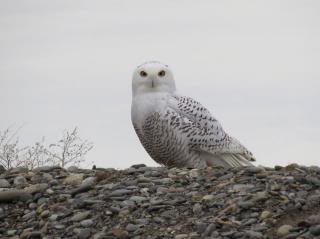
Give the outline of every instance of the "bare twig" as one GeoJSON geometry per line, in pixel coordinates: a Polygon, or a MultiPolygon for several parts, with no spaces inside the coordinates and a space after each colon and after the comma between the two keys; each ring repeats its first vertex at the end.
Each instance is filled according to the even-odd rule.
{"type": "Polygon", "coordinates": [[[18,133],[23,126],[19,127],[19,128],[12,132],[12,131],[11,127],[9,127],[5,130],[4,131],[0,131],[0,165],[7,169],[21,165],[20,157],[23,152],[28,148],[26,147],[20,148],[18,142],[19,144],[19,140],[17,136],[18,133]]]}
{"type": "Polygon", "coordinates": [[[48,151],[53,160],[54,161],[63,167],[70,165],[78,165],[85,160],[84,158],[87,153],[93,148],[93,144],[87,140],[83,140],[79,137],[78,133],[78,129],[76,126],[71,132],[65,131],[62,139],[55,144],[51,144],[49,147],[50,150],[48,151]]]}

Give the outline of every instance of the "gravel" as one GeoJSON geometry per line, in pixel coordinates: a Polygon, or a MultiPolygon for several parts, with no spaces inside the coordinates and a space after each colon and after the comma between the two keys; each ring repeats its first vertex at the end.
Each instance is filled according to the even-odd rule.
{"type": "Polygon", "coordinates": [[[227,170],[209,168],[202,170],[159,167],[148,167],[142,163],[123,170],[96,168],[92,170],[70,167],[67,171],[57,166],[43,167],[29,171],[25,168],[17,168],[7,171],[0,169],[0,238],[16,239],[21,238],[88,238],[99,239],[130,238],[139,239],[174,238],[178,239],[191,238],[214,238],[218,239],[249,238],[303,238],[308,239],[320,237],[320,168],[291,165],[285,167],[277,166],[273,168],[259,167],[236,168],[227,170]]]}

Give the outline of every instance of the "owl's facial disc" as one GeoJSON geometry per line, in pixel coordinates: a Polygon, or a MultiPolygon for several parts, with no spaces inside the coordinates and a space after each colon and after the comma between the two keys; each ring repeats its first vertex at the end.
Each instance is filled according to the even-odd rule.
{"type": "Polygon", "coordinates": [[[142,65],[137,68],[134,73],[133,78],[133,84],[132,86],[134,95],[139,94],[145,93],[168,92],[173,93],[175,90],[175,84],[171,70],[169,69],[167,65],[162,64],[158,62],[150,62],[142,65]]]}

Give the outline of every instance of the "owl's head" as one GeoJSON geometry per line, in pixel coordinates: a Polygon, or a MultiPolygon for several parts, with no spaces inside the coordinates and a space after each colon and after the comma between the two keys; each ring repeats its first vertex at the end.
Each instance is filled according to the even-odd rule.
{"type": "Polygon", "coordinates": [[[133,74],[132,81],[132,86],[133,96],[145,93],[152,93],[163,92],[172,93],[176,91],[174,79],[172,72],[168,66],[159,62],[154,61],[150,61],[142,64],[137,67],[133,74]]]}

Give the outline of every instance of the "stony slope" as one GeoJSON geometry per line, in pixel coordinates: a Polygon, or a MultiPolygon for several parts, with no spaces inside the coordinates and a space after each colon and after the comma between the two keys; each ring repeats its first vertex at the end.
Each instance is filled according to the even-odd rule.
{"type": "Polygon", "coordinates": [[[205,170],[189,169],[169,169],[162,167],[153,168],[142,165],[137,165],[125,170],[103,169],[83,170],[73,167],[67,170],[56,167],[44,167],[29,171],[19,168],[0,173],[0,238],[144,238],[218,238],[222,239],[235,238],[316,238],[320,233],[320,168],[291,165],[286,167],[264,168],[247,168],[226,170],[209,168],[205,170]]]}

